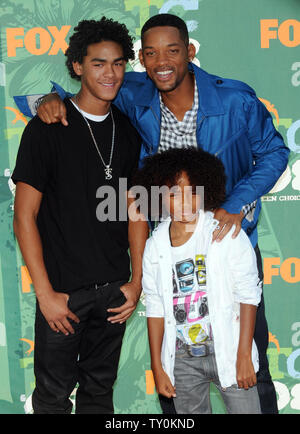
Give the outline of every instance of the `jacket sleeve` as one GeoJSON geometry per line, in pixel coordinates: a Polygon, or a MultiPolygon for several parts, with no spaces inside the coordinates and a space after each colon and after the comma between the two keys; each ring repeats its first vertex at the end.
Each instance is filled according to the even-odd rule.
{"type": "Polygon", "coordinates": [[[250,144],[253,161],[253,169],[251,173],[240,180],[233,189],[228,197],[222,207],[230,213],[239,213],[244,205],[251,203],[270,191],[286,168],[290,151],[285,145],[282,137],[273,124],[273,120],[267,109],[255,95],[250,96],[251,102],[250,107],[247,113],[247,134],[250,144]]]}
{"type": "Polygon", "coordinates": [[[228,249],[229,255],[228,261],[229,259],[230,274],[232,277],[234,284],[233,288],[234,300],[235,302],[247,304],[258,305],[260,301],[262,289],[261,288],[261,283],[258,276],[258,272],[255,252],[245,232],[242,229],[235,239],[230,238],[233,230],[233,228],[226,238],[230,245],[228,249]]]}
{"type": "MultiPolygon", "coordinates": [[[[32,95],[13,96],[14,100],[17,106],[21,112],[26,116],[31,118],[35,116],[37,112],[37,105],[41,97],[45,96],[45,94],[30,94],[32,95]]],[[[51,93],[57,93],[63,101],[66,97],[72,97],[74,94],[64,90],[60,85],[52,81],[51,82],[52,86],[51,93]]]]}
{"type": "Polygon", "coordinates": [[[141,92],[144,86],[145,81],[143,73],[139,72],[130,71],[125,73],[124,80],[113,103],[117,106],[120,111],[128,117],[133,125],[139,130],[136,120],[135,115],[135,110],[136,98],[141,92]]]}
{"type": "Polygon", "coordinates": [[[129,107],[131,106],[127,103],[129,102],[128,95],[128,90],[126,84],[126,82],[125,79],[120,89],[119,90],[117,95],[113,102],[118,108],[120,111],[129,117],[130,113],[129,107]]]}
{"type": "Polygon", "coordinates": [[[146,317],[164,317],[164,313],[163,302],[162,298],[158,292],[157,275],[158,261],[156,264],[153,259],[153,253],[151,256],[151,239],[147,240],[147,241],[143,257],[143,272],[142,285],[143,291],[145,295],[146,301],[146,317]]]}

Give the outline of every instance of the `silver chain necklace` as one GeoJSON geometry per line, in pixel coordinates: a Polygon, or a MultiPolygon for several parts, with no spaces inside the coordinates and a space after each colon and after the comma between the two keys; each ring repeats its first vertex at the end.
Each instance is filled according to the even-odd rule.
{"type": "Polygon", "coordinates": [[[107,163],[106,165],[99,149],[90,125],[88,121],[82,112],[79,106],[78,102],[77,95],[75,97],[75,101],[79,111],[80,112],[88,127],[95,146],[99,156],[104,166],[105,177],[106,181],[112,179],[112,171],[111,164],[113,155],[115,139],[115,123],[111,107],[110,109],[110,113],[112,120],[113,127],[112,130],[112,140],[110,156],[108,165],[107,163]]]}

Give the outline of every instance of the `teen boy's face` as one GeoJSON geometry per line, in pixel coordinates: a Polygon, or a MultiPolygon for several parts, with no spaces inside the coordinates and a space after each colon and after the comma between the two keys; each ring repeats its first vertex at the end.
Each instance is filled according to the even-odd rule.
{"type": "Polygon", "coordinates": [[[188,74],[188,61],[192,59],[195,54],[195,47],[191,44],[187,47],[182,39],[179,31],[176,27],[166,26],[160,26],[149,29],[144,33],[142,50],[140,50],[139,55],[140,61],[146,69],[148,75],[152,80],[161,92],[166,92],[171,91],[179,87],[188,74]]]}
{"type": "Polygon", "coordinates": [[[198,212],[200,208],[201,202],[200,194],[196,194],[196,192],[190,184],[190,182],[186,172],[182,172],[179,177],[177,181],[177,185],[171,188],[169,192],[165,195],[163,199],[163,203],[164,207],[168,210],[172,219],[173,220],[184,223],[191,223],[195,221],[198,212]]]}
{"type": "Polygon", "coordinates": [[[123,53],[122,47],[117,43],[113,41],[104,41],[88,45],[87,54],[83,59],[82,64],[74,61],[73,66],[75,73],[81,77],[81,86],[83,92],[91,97],[107,102],[111,102],[116,96],[123,81],[126,64],[123,53]]]}

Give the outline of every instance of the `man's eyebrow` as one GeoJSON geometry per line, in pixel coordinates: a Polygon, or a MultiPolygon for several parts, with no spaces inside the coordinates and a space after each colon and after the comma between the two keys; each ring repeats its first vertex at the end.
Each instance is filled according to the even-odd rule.
{"type": "MultiPolygon", "coordinates": [[[[170,47],[175,46],[179,46],[180,44],[176,42],[172,43],[171,43],[166,46],[170,47]]],[[[146,49],[152,49],[156,47],[151,46],[145,46],[144,45],[143,50],[146,49]]]]}
{"type": "MultiPolygon", "coordinates": [[[[91,58],[91,62],[98,62],[105,63],[109,61],[106,59],[97,58],[93,58],[92,60],[91,58]]],[[[117,58],[113,60],[113,63],[121,60],[125,60],[125,59],[122,55],[122,57],[117,58]]]]}

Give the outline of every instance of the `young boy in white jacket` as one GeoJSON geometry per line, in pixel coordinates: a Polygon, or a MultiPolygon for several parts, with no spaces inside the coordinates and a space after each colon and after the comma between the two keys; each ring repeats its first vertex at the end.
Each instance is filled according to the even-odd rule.
{"type": "Polygon", "coordinates": [[[153,186],[160,187],[165,186],[160,210],[169,214],[153,232],[146,245],[143,261],[143,290],[146,296],[146,310],[152,369],[158,393],[168,398],[173,398],[177,414],[200,414],[211,413],[209,390],[210,382],[214,383],[221,393],[228,413],[254,414],[261,413],[256,384],[256,373],[258,369],[258,353],[253,337],[257,305],[260,301],[261,289],[259,282],[255,254],[246,234],[242,231],[235,237],[234,229],[220,242],[212,242],[212,234],[218,223],[213,217],[212,211],[219,207],[225,199],[225,179],[223,164],[215,157],[199,149],[190,148],[186,149],[173,149],[147,158],[134,183],[145,186],[149,195],[153,186]],[[201,191],[200,186],[204,187],[204,200],[201,191]]]}

